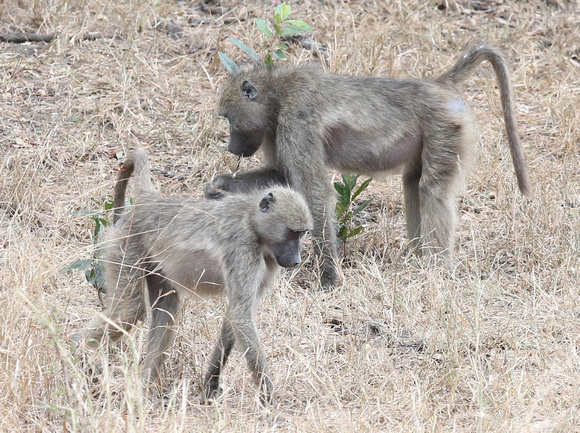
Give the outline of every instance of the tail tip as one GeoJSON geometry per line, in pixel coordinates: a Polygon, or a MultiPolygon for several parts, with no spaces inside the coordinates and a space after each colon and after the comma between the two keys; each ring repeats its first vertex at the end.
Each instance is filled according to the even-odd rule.
{"type": "Polygon", "coordinates": [[[522,182],[518,182],[519,189],[522,194],[527,198],[529,199],[533,199],[535,195],[533,186],[531,184],[529,180],[526,180],[522,182]]]}

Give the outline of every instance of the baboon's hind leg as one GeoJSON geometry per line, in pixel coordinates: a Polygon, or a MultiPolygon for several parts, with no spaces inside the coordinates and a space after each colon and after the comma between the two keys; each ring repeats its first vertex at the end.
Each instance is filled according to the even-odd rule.
{"type": "Polygon", "coordinates": [[[403,182],[405,213],[408,238],[412,249],[416,254],[420,255],[421,251],[419,247],[421,239],[421,224],[420,201],[420,193],[419,184],[422,172],[422,164],[420,158],[415,161],[408,164],[403,175],[403,182]]]}
{"type": "Polygon", "coordinates": [[[132,274],[125,279],[119,278],[118,287],[107,288],[107,292],[112,292],[106,299],[107,305],[106,309],[100,314],[99,314],[87,325],[85,329],[74,336],[72,339],[78,343],[83,343],[92,348],[98,347],[106,336],[114,341],[120,338],[123,334],[131,329],[134,325],[145,317],[146,311],[143,293],[145,280],[138,277],[135,272],[130,272],[132,274]],[[124,288],[120,288],[125,284],[124,288]]]}
{"type": "Polygon", "coordinates": [[[432,147],[426,144],[423,151],[423,168],[421,178],[419,182],[419,206],[421,218],[421,244],[423,252],[427,254],[440,254],[449,260],[453,255],[453,249],[456,224],[457,220],[456,195],[460,180],[460,165],[459,150],[462,145],[462,137],[461,133],[449,134],[444,135],[446,142],[443,146],[441,143],[430,143],[432,147]]]}
{"type": "Polygon", "coordinates": [[[157,274],[149,274],[146,278],[152,311],[151,323],[150,323],[144,363],[144,369],[141,376],[144,384],[147,385],[154,383],[160,375],[162,370],[164,361],[167,356],[167,351],[172,343],[174,338],[175,332],[174,326],[176,321],[176,317],[181,308],[181,301],[177,293],[170,282],[161,275],[157,274]]]}

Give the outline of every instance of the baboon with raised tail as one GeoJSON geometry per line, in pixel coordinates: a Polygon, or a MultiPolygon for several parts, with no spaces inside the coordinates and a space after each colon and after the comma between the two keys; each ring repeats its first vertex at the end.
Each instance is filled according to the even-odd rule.
{"type": "Polygon", "coordinates": [[[402,172],[408,237],[414,250],[419,253],[438,254],[448,262],[452,255],[456,221],[456,196],[459,190],[463,173],[469,170],[477,138],[476,119],[462,96],[460,86],[483,60],[490,62],[495,72],[499,88],[508,141],[519,189],[526,196],[533,195],[527,167],[518,134],[506,61],[497,48],[485,45],[475,45],[466,50],[453,67],[435,79],[405,79],[365,76],[353,76],[330,73],[317,66],[307,65],[242,68],[229,79],[220,96],[217,112],[228,120],[230,132],[228,150],[236,155],[251,156],[260,148],[263,152],[263,165],[257,169],[231,176],[226,174],[216,177],[206,188],[206,197],[218,199],[224,197],[224,191],[245,191],[274,181],[288,184],[303,194],[311,211],[314,223],[313,234],[322,263],[322,287],[335,285],[337,252],[334,213],[335,193],[327,174],[327,167],[343,172],[374,176],[402,172]]]}
{"type": "Polygon", "coordinates": [[[304,234],[312,228],[312,222],[308,206],[301,195],[288,187],[278,186],[255,189],[252,193],[232,194],[219,201],[159,195],[152,186],[147,155],[144,150],[138,149],[129,154],[119,174],[115,189],[114,227],[108,228],[102,259],[106,277],[106,310],[94,318],[86,328],[73,337],[77,344],[95,348],[106,338],[117,339],[146,316],[146,290],[149,298],[151,313],[142,378],[145,387],[153,384],[159,377],[166,352],[171,344],[178,315],[186,298],[225,295],[229,302],[205,381],[204,401],[211,399],[218,394],[220,373],[235,343],[244,354],[263,402],[274,402],[274,392],[263,350],[260,344],[255,319],[260,297],[274,282],[281,267],[294,267],[301,262],[300,249],[304,234]],[[135,181],[134,205],[124,210],[127,184],[133,173],[135,181]]]}

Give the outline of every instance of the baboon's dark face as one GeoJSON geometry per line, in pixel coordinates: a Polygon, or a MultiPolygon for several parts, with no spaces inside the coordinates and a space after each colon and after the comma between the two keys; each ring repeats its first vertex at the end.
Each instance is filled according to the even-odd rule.
{"type": "Polygon", "coordinates": [[[276,110],[272,105],[267,93],[260,84],[235,76],[225,87],[220,97],[218,105],[217,114],[227,119],[229,123],[230,138],[227,150],[236,155],[247,157],[254,155],[263,143],[266,133],[273,130],[273,122],[276,110]]]}
{"type": "Polygon", "coordinates": [[[292,190],[279,187],[277,192],[270,192],[262,198],[259,204],[259,213],[255,220],[258,234],[266,249],[267,253],[272,255],[280,266],[290,268],[301,263],[300,251],[303,237],[307,231],[311,229],[312,225],[310,214],[306,203],[300,195],[292,190]]]}
{"type": "Polygon", "coordinates": [[[254,155],[261,145],[264,137],[264,131],[245,131],[237,129],[230,122],[230,138],[228,146],[228,151],[236,155],[247,157],[254,155]]]}
{"type": "Polygon", "coordinates": [[[286,268],[291,268],[296,266],[301,263],[301,256],[300,254],[302,239],[305,232],[288,231],[287,239],[283,243],[272,246],[271,247],[272,252],[278,264],[279,265],[286,268]]]}

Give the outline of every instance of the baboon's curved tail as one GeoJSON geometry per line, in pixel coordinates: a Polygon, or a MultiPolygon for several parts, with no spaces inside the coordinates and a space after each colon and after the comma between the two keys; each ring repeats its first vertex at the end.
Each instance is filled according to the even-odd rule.
{"type": "Polygon", "coordinates": [[[142,191],[155,191],[151,182],[150,175],[150,168],[146,151],[141,148],[137,148],[128,154],[118,175],[115,187],[114,196],[114,214],[113,219],[115,224],[120,219],[125,207],[125,199],[128,180],[135,173],[135,193],[137,197],[142,191]]]}
{"type": "Polygon", "coordinates": [[[480,63],[486,60],[492,64],[499,86],[502,107],[509,145],[513,164],[515,169],[519,190],[526,196],[532,196],[533,194],[526,161],[519,138],[513,105],[512,96],[512,92],[505,59],[497,48],[485,45],[476,45],[468,49],[452,68],[437,78],[437,82],[450,82],[455,84],[459,84],[469,77],[480,63]]]}

